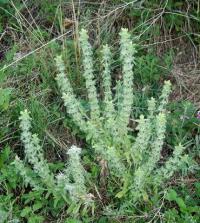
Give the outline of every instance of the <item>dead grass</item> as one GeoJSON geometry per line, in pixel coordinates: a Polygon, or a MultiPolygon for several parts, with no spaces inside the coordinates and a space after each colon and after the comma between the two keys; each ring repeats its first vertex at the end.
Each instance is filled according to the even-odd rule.
{"type": "Polygon", "coordinates": [[[176,56],[173,64],[173,68],[171,72],[171,76],[175,81],[175,89],[173,93],[173,96],[174,100],[188,100],[194,103],[197,107],[198,108],[200,108],[200,64],[198,52],[196,52],[196,49],[190,44],[185,43],[179,51],[176,56]]]}

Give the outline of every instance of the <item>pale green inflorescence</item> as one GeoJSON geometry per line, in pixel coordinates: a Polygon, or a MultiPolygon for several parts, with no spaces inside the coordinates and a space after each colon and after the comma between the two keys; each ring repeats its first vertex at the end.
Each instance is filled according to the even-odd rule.
{"type": "Polygon", "coordinates": [[[38,182],[34,180],[30,175],[29,177],[29,171],[28,173],[27,169],[24,164],[22,160],[20,160],[18,156],[16,156],[14,161],[13,164],[15,165],[16,171],[20,173],[20,174],[23,178],[26,185],[30,184],[35,190],[39,189],[39,187],[38,182]]]}
{"type": "Polygon", "coordinates": [[[103,79],[104,97],[104,107],[105,105],[104,112],[104,116],[106,120],[112,122],[114,119],[115,111],[113,101],[113,99],[111,87],[111,67],[110,69],[111,63],[111,52],[109,47],[107,46],[109,45],[105,45],[104,47],[103,45],[102,56],[103,54],[102,62],[104,69],[102,75],[103,79]]]}
{"type": "Polygon", "coordinates": [[[155,137],[153,138],[153,142],[151,142],[151,153],[149,157],[149,159],[146,164],[146,169],[149,173],[154,169],[157,162],[159,161],[160,157],[160,152],[161,152],[164,141],[166,128],[166,116],[164,113],[160,113],[156,116],[155,129],[155,137]]]}
{"type": "Polygon", "coordinates": [[[153,118],[154,115],[156,111],[156,102],[154,98],[150,98],[152,99],[148,100],[148,106],[149,118],[153,118]]]}
{"type": "Polygon", "coordinates": [[[116,121],[118,126],[118,130],[124,134],[128,133],[127,132],[127,125],[128,125],[132,107],[133,99],[133,65],[135,61],[134,55],[136,52],[135,47],[131,40],[130,35],[127,29],[122,29],[120,33],[120,38],[121,36],[120,43],[120,56],[122,63],[123,82],[122,89],[122,95],[120,96],[121,100],[119,101],[118,108],[118,112],[117,119],[116,121]]]}
{"type": "Polygon", "coordinates": [[[26,157],[27,157],[28,162],[33,165],[34,169],[34,170],[43,180],[50,188],[54,188],[54,183],[53,175],[51,174],[47,163],[44,159],[41,146],[39,144],[39,140],[36,134],[31,135],[31,119],[27,110],[26,110],[22,112],[21,111],[20,122],[21,120],[20,125],[22,133],[21,135],[21,139],[24,144],[26,157]]]}
{"type": "Polygon", "coordinates": [[[81,163],[80,158],[81,149],[75,146],[72,146],[67,153],[69,155],[69,159],[68,170],[71,175],[72,176],[74,181],[75,193],[77,193],[79,195],[86,195],[85,179],[85,175],[86,173],[81,163]]]}
{"type": "Polygon", "coordinates": [[[181,144],[177,146],[176,146],[173,152],[173,153],[172,157],[169,158],[164,165],[159,169],[157,171],[154,177],[155,181],[158,185],[162,183],[164,181],[172,177],[175,171],[179,170],[182,164],[186,162],[185,161],[186,156],[184,155],[182,155],[185,149],[185,146],[184,148],[181,144]]]}
{"type": "Polygon", "coordinates": [[[77,146],[73,146],[68,150],[67,154],[69,155],[69,160],[66,169],[61,173],[56,176],[58,188],[59,188],[64,191],[62,192],[64,193],[68,192],[69,193],[72,200],[72,201],[77,202],[81,199],[84,200],[87,196],[85,184],[85,178],[86,172],[83,167],[80,160],[81,148],[75,147],[77,146]]]}
{"type": "Polygon", "coordinates": [[[86,131],[86,123],[84,119],[84,118],[86,115],[79,101],[75,98],[71,84],[69,80],[66,76],[65,71],[65,67],[62,59],[61,56],[57,56],[55,60],[56,60],[57,69],[59,70],[59,73],[58,73],[56,78],[58,85],[60,88],[62,93],[62,97],[64,101],[64,103],[68,110],[68,113],[72,116],[74,121],[78,124],[81,129],[81,130],[86,131]]]}
{"type": "Polygon", "coordinates": [[[83,56],[83,64],[84,70],[83,75],[85,79],[86,84],[86,88],[88,92],[88,97],[90,108],[90,113],[92,121],[96,122],[97,121],[98,121],[100,114],[99,106],[98,102],[96,89],[95,84],[96,84],[94,78],[94,69],[93,67],[94,63],[92,57],[92,48],[88,40],[89,38],[86,30],[82,29],[80,33],[80,45],[82,50],[83,56]]]}
{"type": "Polygon", "coordinates": [[[89,136],[89,135],[94,138],[98,138],[98,133],[96,127],[95,129],[95,124],[93,120],[88,117],[87,118],[86,112],[82,106],[80,102],[75,96],[69,80],[65,73],[65,69],[63,60],[61,56],[57,56],[55,60],[56,61],[56,65],[59,72],[56,77],[56,80],[62,94],[62,98],[64,102],[65,107],[67,108],[67,112],[72,116],[73,120],[80,129],[89,136]]]}
{"type": "MultiPolygon", "coordinates": [[[[156,167],[157,163],[160,159],[160,155],[164,141],[164,137],[166,128],[166,118],[164,114],[163,113],[159,113],[156,117],[155,127],[154,132],[155,130],[155,135],[153,136],[153,140],[150,145],[148,149],[152,149],[149,152],[148,157],[136,170],[134,175],[134,179],[133,188],[139,191],[138,192],[138,193],[134,199],[138,199],[139,192],[142,192],[147,181],[149,176],[153,173],[153,171],[156,167]]],[[[141,143],[145,144],[144,143],[144,138],[142,138],[141,143]]],[[[145,155],[143,152],[142,156],[144,159],[145,155]]],[[[140,145],[139,142],[140,141],[138,137],[138,145],[140,145]]],[[[142,126],[142,131],[145,127],[146,126],[142,126]]],[[[141,131],[141,127],[139,127],[140,132],[141,131]]],[[[149,136],[147,136],[148,141],[149,140],[149,136]]]]}
{"type": "Polygon", "coordinates": [[[170,81],[166,81],[164,82],[164,86],[162,92],[162,93],[159,99],[160,99],[160,104],[158,108],[159,113],[160,112],[163,112],[166,108],[166,106],[168,102],[169,95],[171,91],[171,83],[170,81]]]}
{"type": "Polygon", "coordinates": [[[150,119],[145,119],[143,115],[141,115],[139,121],[138,120],[138,125],[136,129],[139,130],[138,134],[134,143],[132,147],[132,155],[134,162],[135,166],[138,166],[141,162],[144,157],[145,154],[143,153],[146,153],[150,142],[150,138],[152,134],[152,128],[150,119]]]}

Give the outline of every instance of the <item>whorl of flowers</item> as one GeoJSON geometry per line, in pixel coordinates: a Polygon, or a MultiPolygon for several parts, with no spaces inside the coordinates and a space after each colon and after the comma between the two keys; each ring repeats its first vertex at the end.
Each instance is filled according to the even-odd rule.
{"type": "Polygon", "coordinates": [[[142,160],[143,159],[145,154],[143,153],[146,153],[149,145],[150,138],[152,134],[152,128],[150,119],[145,119],[143,115],[141,115],[139,121],[138,120],[138,125],[136,129],[139,130],[139,131],[137,135],[136,139],[132,147],[132,155],[135,166],[139,165],[142,160]]]}
{"type": "Polygon", "coordinates": [[[59,189],[63,191],[63,193],[69,192],[70,196],[70,197],[73,202],[77,202],[81,199],[83,200],[87,198],[87,196],[85,184],[85,178],[86,172],[83,167],[80,160],[81,148],[79,148],[75,146],[71,146],[71,148],[66,152],[69,156],[69,158],[66,169],[61,173],[56,176],[57,180],[57,185],[59,189]]]}
{"type": "Polygon", "coordinates": [[[61,56],[57,56],[55,60],[56,61],[56,65],[59,72],[57,75],[56,79],[59,87],[60,87],[62,93],[62,97],[64,101],[64,103],[68,110],[68,112],[73,118],[73,119],[75,122],[81,129],[81,130],[86,131],[86,124],[84,118],[85,114],[83,109],[79,101],[76,99],[72,89],[71,84],[68,78],[66,77],[64,63],[61,56]]]}
{"type": "Polygon", "coordinates": [[[149,100],[148,101],[148,106],[149,118],[153,118],[154,114],[156,110],[156,102],[154,98],[153,97],[149,100]]]}
{"type": "Polygon", "coordinates": [[[65,107],[67,108],[67,112],[70,114],[73,119],[73,120],[78,127],[91,138],[96,138],[98,137],[98,133],[96,129],[95,128],[94,122],[90,122],[92,120],[87,117],[86,112],[82,106],[79,100],[77,99],[76,98],[69,80],[65,73],[64,63],[62,58],[61,56],[57,56],[55,60],[56,61],[56,65],[59,72],[56,77],[56,80],[62,94],[62,98],[64,102],[65,107]]]}
{"type": "Polygon", "coordinates": [[[82,165],[80,160],[81,148],[75,147],[77,146],[73,146],[68,150],[67,154],[69,155],[69,160],[68,169],[73,178],[77,188],[77,190],[84,194],[86,190],[85,185],[85,171],[82,165]]]}
{"type": "Polygon", "coordinates": [[[122,29],[120,33],[121,38],[120,39],[120,56],[122,63],[123,83],[122,88],[122,92],[120,104],[118,106],[118,111],[117,122],[119,127],[119,131],[126,133],[127,129],[127,124],[128,126],[132,106],[133,100],[133,65],[135,61],[134,55],[136,52],[135,47],[131,40],[130,35],[127,29],[122,29]]]}
{"type": "Polygon", "coordinates": [[[111,67],[110,69],[111,61],[111,52],[109,47],[107,46],[109,45],[104,45],[102,51],[103,58],[102,63],[104,67],[103,73],[102,76],[103,80],[104,96],[104,107],[105,105],[104,112],[104,116],[106,119],[107,120],[112,120],[114,119],[115,111],[112,98],[111,81],[111,67]]]}
{"type": "Polygon", "coordinates": [[[164,142],[166,127],[166,116],[164,113],[160,113],[156,116],[155,131],[154,129],[155,133],[154,141],[152,142],[151,149],[151,154],[147,163],[146,162],[147,170],[147,171],[151,172],[152,171],[159,160],[160,158],[160,153],[164,142]]]}
{"type": "Polygon", "coordinates": [[[89,38],[86,30],[82,29],[80,33],[80,45],[82,50],[83,56],[83,66],[84,68],[83,75],[85,79],[87,91],[88,91],[88,97],[90,108],[90,112],[91,118],[93,121],[97,121],[99,119],[100,113],[98,102],[97,94],[95,85],[96,85],[94,78],[94,72],[93,65],[94,63],[92,57],[92,48],[88,40],[89,38]]]}
{"type": "Polygon", "coordinates": [[[20,160],[18,156],[16,156],[14,161],[13,164],[15,165],[16,171],[20,173],[20,174],[23,178],[26,186],[29,184],[35,189],[39,189],[39,187],[38,182],[33,179],[29,174],[29,172],[25,166],[22,160],[20,160]]]}
{"type": "Polygon", "coordinates": [[[185,146],[184,148],[181,144],[177,146],[176,146],[173,152],[172,158],[171,156],[162,167],[157,170],[155,175],[154,178],[155,182],[159,185],[161,182],[165,181],[173,176],[174,172],[180,169],[181,165],[185,162],[185,155],[183,155],[183,153],[185,149],[185,146]]]}
{"type": "Polygon", "coordinates": [[[159,99],[160,100],[160,104],[158,108],[159,113],[160,112],[163,112],[166,107],[167,103],[168,103],[169,95],[171,91],[171,83],[170,81],[166,81],[164,82],[164,86],[162,92],[162,93],[159,99]]]}
{"type": "Polygon", "coordinates": [[[48,185],[51,188],[55,187],[54,186],[54,182],[53,175],[51,174],[47,163],[43,156],[42,149],[40,145],[39,144],[39,140],[36,134],[32,134],[30,130],[31,130],[31,119],[27,110],[25,110],[20,113],[21,115],[19,119],[20,119],[20,127],[22,132],[21,135],[21,139],[24,144],[26,157],[29,163],[33,165],[34,171],[43,179],[44,183],[48,185]]]}
{"type": "MultiPolygon", "coordinates": [[[[139,190],[143,189],[144,184],[145,185],[147,177],[151,174],[160,158],[160,154],[164,140],[164,136],[165,130],[166,120],[164,114],[159,114],[156,118],[156,125],[155,130],[156,132],[155,136],[154,141],[150,142],[152,143],[150,147],[151,150],[149,155],[148,159],[137,168],[134,175],[134,187],[139,190]]],[[[142,158],[145,158],[145,154],[141,152],[142,158]]],[[[147,136],[148,138],[146,139],[149,139],[149,137],[147,136]]],[[[139,143],[139,139],[138,137],[138,141],[139,143]]]]}

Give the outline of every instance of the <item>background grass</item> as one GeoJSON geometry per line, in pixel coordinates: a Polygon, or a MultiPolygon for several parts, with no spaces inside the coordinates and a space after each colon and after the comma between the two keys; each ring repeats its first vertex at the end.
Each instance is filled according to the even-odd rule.
{"type": "MultiPolygon", "coordinates": [[[[200,19],[200,2],[191,0],[185,1],[180,0],[150,1],[122,1],[118,0],[102,1],[57,1],[53,0],[33,1],[20,1],[0,0],[0,126],[0,146],[1,150],[0,161],[0,217],[0,222],[17,222],[17,218],[22,222],[84,222],[200,222],[200,198],[199,165],[200,145],[200,123],[196,116],[200,106],[200,73],[199,69],[200,19]],[[134,120],[147,111],[146,101],[150,96],[158,97],[164,79],[170,79],[173,84],[173,91],[169,106],[168,135],[166,139],[166,149],[163,154],[164,160],[171,151],[171,146],[181,142],[186,146],[190,155],[196,162],[197,169],[186,171],[175,176],[167,187],[172,188],[164,196],[155,192],[149,200],[133,210],[129,210],[131,214],[128,219],[118,213],[103,212],[104,207],[113,201],[103,197],[104,192],[102,190],[102,201],[97,197],[96,207],[99,211],[96,216],[87,215],[78,220],[69,218],[64,207],[55,209],[43,196],[25,187],[11,164],[15,155],[23,156],[23,147],[20,141],[19,123],[18,119],[19,113],[22,109],[27,108],[31,111],[34,126],[33,131],[38,133],[44,147],[46,156],[54,171],[63,166],[66,159],[65,155],[65,148],[73,143],[86,148],[87,146],[79,129],[74,126],[70,118],[66,114],[54,79],[56,74],[54,59],[55,55],[62,53],[65,59],[67,72],[76,92],[82,99],[84,106],[87,106],[84,81],[81,75],[80,50],[78,40],[79,36],[78,32],[82,26],[89,31],[91,42],[95,49],[94,55],[99,55],[99,48],[102,44],[111,43],[112,51],[116,52],[112,65],[113,77],[112,75],[113,84],[121,78],[120,64],[117,50],[119,37],[118,33],[121,27],[127,27],[130,31],[138,49],[135,71],[134,84],[135,97],[131,125],[135,125],[134,120]]],[[[98,179],[100,170],[95,160],[91,159],[91,154],[83,154],[85,166],[92,161],[91,177],[98,179]]],[[[95,73],[100,84],[100,76],[96,68],[95,73]]],[[[95,66],[99,67],[100,61],[97,60],[95,66]]]]}

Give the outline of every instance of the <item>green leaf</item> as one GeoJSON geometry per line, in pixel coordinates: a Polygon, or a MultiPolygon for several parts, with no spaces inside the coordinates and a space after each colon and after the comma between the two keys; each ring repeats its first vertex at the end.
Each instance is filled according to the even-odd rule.
{"type": "Polygon", "coordinates": [[[39,201],[33,205],[33,211],[36,211],[42,208],[43,206],[42,202],[39,202],[39,201]]]}
{"type": "Polygon", "coordinates": [[[29,215],[32,211],[31,207],[25,207],[22,211],[20,215],[21,217],[25,217],[29,215]]]}
{"type": "Polygon", "coordinates": [[[199,206],[196,206],[192,207],[187,207],[187,208],[190,213],[195,213],[193,212],[197,213],[200,213],[200,207],[199,206]]]}
{"type": "Polygon", "coordinates": [[[56,208],[58,203],[60,199],[59,198],[55,198],[54,201],[53,207],[56,208]]]}
{"type": "Polygon", "coordinates": [[[81,206],[81,202],[77,203],[79,204],[74,203],[70,203],[72,204],[68,207],[67,212],[68,214],[72,214],[76,215],[78,212],[81,206]]]}
{"type": "Polygon", "coordinates": [[[11,152],[10,147],[7,147],[1,152],[0,157],[0,168],[2,168],[4,164],[9,158],[11,152]]]}
{"type": "Polygon", "coordinates": [[[5,89],[0,88],[0,109],[5,110],[7,110],[9,106],[10,99],[11,93],[11,89],[7,88],[5,89]]]}
{"type": "Polygon", "coordinates": [[[44,217],[37,215],[33,215],[28,218],[28,223],[43,223],[44,221],[44,217]]]}
{"type": "Polygon", "coordinates": [[[187,212],[187,208],[185,203],[183,199],[179,197],[180,198],[176,198],[176,203],[177,203],[179,207],[182,212],[187,212]]]}
{"type": "Polygon", "coordinates": [[[27,194],[22,195],[22,198],[25,199],[25,202],[23,203],[27,204],[33,201],[35,201],[39,200],[42,196],[42,192],[40,191],[31,191],[27,194]]]}
{"type": "Polygon", "coordinates": [[[129,180],[128,175],[125,179],[125,180],[122,190],[115,195],[115,197],[120,198],[124,197],[128,190],[129,180]]]}
{"type": "Polygon", "coordinates": [[[177,197],[177,194],[175,190],[171,189],[170,189],[167,194],[166,197],[167,200],[170,201],[176,201],[177,197]]]}

